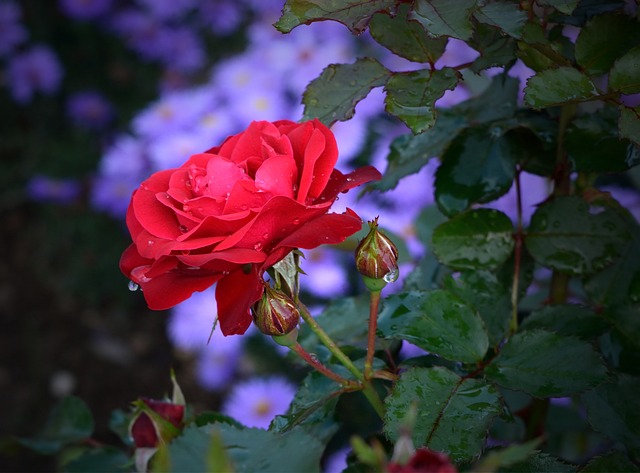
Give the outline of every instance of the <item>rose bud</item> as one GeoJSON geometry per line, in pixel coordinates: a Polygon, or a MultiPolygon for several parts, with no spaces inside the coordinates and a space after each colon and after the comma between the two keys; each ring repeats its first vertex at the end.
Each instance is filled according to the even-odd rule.
{"type": "Polygon", "coordinates": [[[387,283],[397,281],[398,273],[398,251],[396,245],[385,235],[378,230],[378,216],[375,219],[369,222],[370,231],[357,247],[355,253],[356,267],[361,274],[365,284],[370,291],[380,291],[387,283]]]}
{"type": "Polygon", "coordinates": [[[180,432],[185,413],[185,406],[180,404],[176,404],[169,402],[159,401],[146,398],[142,398],[134,403],[137,409],[129,427],[129,432],[136,448],[153,448],[170,440],[179,434],[180,432]]]}
{"type": "MultiPolygon", "coordinates": [[[[300,313],[293,300],[283,292],[272,288],[266,283],[263,295],[254,305],[252,309],[254,323],[262,333],[276,337],[276,340],[279,344],[282,337],[291,333],[297,336],[297,327],[300,317],[300,313]]],[[[295,336],[293,342],[295,344],[295,336]]]]}
{"type": "Polygon", "coordinates": [[[457,473],[457,469],[452,465],[449,459],[445,454],[433,451],[426,448],[419,448],[406,464],[392,462],[388,464],[386,469],[387,473],[457,473]]]}

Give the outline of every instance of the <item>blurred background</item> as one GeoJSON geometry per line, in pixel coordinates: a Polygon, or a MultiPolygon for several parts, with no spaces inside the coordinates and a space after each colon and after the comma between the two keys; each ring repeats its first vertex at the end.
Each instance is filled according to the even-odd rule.
{"type": "MultiPolygon", "coordinates": [[[[354,38],[345,27],[333,21],[298,27],[289,35],[279,34],[271,24],[278,19],[284,0],[0,0],[0,368],[0,471],[49,471],[56,468],[54,456],[39,456],[7,440],[8,436],[31,437],[41,430],[55,402],[72,393],[87,402],[95,418],[95,441],[122,445],[112,428],[140,395],[157,399],[171,393],[170,372],[173,368],[188,401],[196,411],[221,410],[249,426],[266,428],[274,415],[285,412],[305,371],[292,369],[282,349],[251,329],[245,337],[224,337],[216,330],[206,343],[217,313],[212,289],[199,293],[170,311],[152,312],[117,267],[121,253],[131,242],[123,219],[132,191],[154,171],[181,165],[190,155],[220,144],[227,136],[244,130],[251,120],[301,119],[304,87],[332,63],[349,63],[361,56],[374,56],[392,70],[409,70],[413,65],[378,46],[367,34],[354,38]]],[[[433,174],[438,160],[433,160],[421,171],[404,179],[396,189],[382,194],[369,193],[357,201],[357,191],[340,197],[335,212],[351,206],[365,221],[379,215],[381,226],[394,235],[403,252],[402,276],[425,251],[419,228],[423,209],[433,205],[433,174]]],[[[332,126],[340,148],[339,169],[346,171],[370,162],[383,172],[391,139],[409,130],[383,113],[383,90],[375,89],[358,105],[353,119],[332,126]]],[[[316,313],[335,297],[360,293],[351,251],[323,247],[307,252],[302,264],[303,299],[316,313]]],[[[442,107],[461,102],[487,85],[486,77],[468,77],[465,84],[447,93],[437,104],[442,107]]],[[[547,183],[539,177],[525,175],[525,219],[548,193],[547,183]]],[[[438,65],[467,63],[479,53],[452,39],[438,65]]],[[[639,193],[618,191],[617,198],[637,211],[640,207],[639,193]]],[[[512,191],[493,205],[513,216],[516,205],[512,191]]],[[[326,471],[341,471],[340,450],[336,459],[327,458],[326,471]]],[[[510,71],[524,80],[531,71],[520,65],[510,71]]]]}
{"type": "MultiPolygon", "coordinates": [[[[8,436],[31,437],[41,430],[53,405],[66,395],[75,395],[87,402],[95,418],[95,441],[118,444],[120,440],[109,428],[118,410],[125,411],[139,395],[158,399],[171,392],[169,372],[173,368],[189,402],[199,411],[221,409],[249,425],[266,428],[274,415],[286,411],[301,375],[282,362],[283,352],[259,334],[225,338],[217,332],[206,342],[216,315],[212,290],[197,295],[172,311],[149,312],[140,292],[133,292],[117,267],[121,252],[131,243],[123,220],[132,190],[153,171],[181,165],[190,155],[220,144],[226,136],[242,131],[252,120],[300,119],[303,88],[329,64],[351,62],[359,55],[371,54],[373,41],[354,37],[338,23],[324,23],[283,36],[272,27],[284,4],[283,0],[1,0],[0,5],[0,257],[0,439],[0,471],[54,470],[54,456],[39,456],[8,441],[8,436]]],[[[341,149],[340,168],[345,170],[376,159],[383,164],[388,141],[405,128],[381,115],[382,93],[374,93],[359,106],[356,119],[333,127],[341,149]]],[[[308,305],[321,308],[331,297],[352,293],[356,283],[349,270],[352,254],[322,247],[308,254],[304,266],[308,274],[308,305]]],[[[411,234],[411,214],[405,214],[396,231],[411,234]]],[[[379,201],[358,211],[364,219],[373,217],[379,201]]],[[[385,205],[390,213],[395,207],[390,199],[385,205]]],[[[341,206],[354,204],[345,197],[341,206]]],[[[426,190],[418,195],[431,198],[426,190]]]]}

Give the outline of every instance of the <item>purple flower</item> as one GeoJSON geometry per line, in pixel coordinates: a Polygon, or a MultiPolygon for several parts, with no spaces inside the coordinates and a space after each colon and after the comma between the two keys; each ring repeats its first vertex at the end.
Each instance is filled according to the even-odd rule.
{"type": "Polygon", "coordinates": [[[197,0],[137,0],[137,3],[145,7],[148,12],[154,17],[162,20],[175,19],[186,14],[190,10],[197,4],[197,0]]]}
{"type": "Polygon", "coordinates": [[[97,209],[105,212],[118,219],[124,219],[132,193],[140,184],[141,178],[137,176],[117,175],[98,175],[93,179],[90,198],[92,206],[97,209]]]}
{"type": "Polygon", "coordinates": [[[340,259],[337,251],[329,247],[321,247],[314,249],[305,251],[305,258],[301,259],[300,266],[307,275],[302,275],[300,281],[304,290],[316,296],[328,298],[344,295],[347,291],[349,287],[347,272],[344,262],[340,259]]]}
{"type": "Polygon", "coordinates": [[[22,104],[27,103],[32,99],[33,94],[39,91],[48,94],[54,93],[58,88],[62,78],[63,72],[62,68],[54,52],[46,46],[36,45],[25,52],[14,56],[8,66],[7,74],[11,93],[15,101],[22,104]]]}
{"type": "Polygon", "coordinates": [[[296,388],[288,381],[280,377],[272,377],[270,378],[256,378],[239,383],[234,386],[222,408],[222,412],[232,417],[248,427],[267,429],[275,416],[285,414],[296,393],[296,388]]]}
{"type": "Polygon", "coordinates": [[[205,27],[209,28],[215,34],[221,36],[227,35],[236,31],[239,27],[245,14],[245,5],[235,0],[208,0],[201,4],[199,13],[200,19],[205,27]]]}
{"type": "Polygon", "coordinates": [[[67,105],[67,112],[73,123],[77,126],[84,129],[97,130],[103,129],[112,120],[114,113],[113,108],[103,95],[94,91],[84,91],[73,94],[68,100],[67,105]]]}
{"type": "Polygon", "coordinates": [[[0,3],[0,56],[5,56],[13,52],[16,46],[22,43],[27,37],[27,33],[21,23],[21,11],[19,6],[13,2],[0,3]]]}
{"type": "Polygon", "coordinates": [[[111,23],[112,29],[123,38],[127,45],[146,59],[157,60],[162,54],[161,48],[163,41],[163,36],[165,29],[157,20],[142,11],[134,9],[128,9],[121,12],[114,17],[111,23]]]}
{"type": "Polygon", "coordinates": [[[111,11],[113,0],[59,0],[59,6],[65,15],[78,20],[91,20],[107,14],[111,11]]]}
{"type": "Polygon", "coordinates": [[[200,39],[190,28],[165,28],[159,37],[158,52],[158,58],[169,68],[185,72],[191,72],[200,68],[204,65],[206,57],[204,48],[200,39]]]}
{"type": "Polygon", "coordinates": [[[28,183],[26,189],[27,193],[31,199],[38,201],[63,204],[70,203],[77,199],[80,195],[81,187],[77,181],[72,179],[57,179],[41,175],[34,175],[28,183]]]}

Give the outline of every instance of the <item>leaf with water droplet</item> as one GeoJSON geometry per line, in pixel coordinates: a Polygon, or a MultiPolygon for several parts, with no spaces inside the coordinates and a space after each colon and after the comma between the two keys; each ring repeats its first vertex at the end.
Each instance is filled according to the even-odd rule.
{"type": "Polygon", "coordinates": [[[524,242],[528,251],[538,263],[556,270],[576,275],[588,275],[600,270],[616,261],[630,239],[628,227],[623,218],[612,209],[606,208],[595,214],[590,212],[590,208],[582,198],[575,196],[561,196],[540,206],[534,214],[524,242]]]}
{"type": "Polygon", "coordinates": [[[393,440],[398,440],[408,411],[411,405],[417,403],[417,416],[411,434],[415,445],[425,446],[437,451],[446,451],[455,462],[469,461],[480,453],[491,421],[501,412],[500,399],[496,388],[481,379],[463,378],[443,367],[409,369],[403,373],[385,402],[386,411],[384,426],[385,433],[393,440]]]}
{"type": "Polygon", "coordinates": [[[468,208],[474,203],[484,203],[489,202],[505,194],[511,188],[515,173],[515,166],[512,160],[515,146],[508,135],[492,136],[490,132],[493,125],[489,124],[467,129],[455,138],[442,157],[442,163],[436,173],[435,188],[435,195],[439,208],[447,215],[453,215],[468,208]]]}
{"type": "Polygon", "coordinates": [[[371,58],[358,59],[354,64],[332,64],[326,67],[318,78],[314,79],[307,87],[303,96],[304,109],[303,120],[317,118],[326,125],[330,126],[337,121],[349,120],[354,114],[357,103],[364,99],[373,88],[384,85],[389,77],[390,72],[376,60],[371,58]]]}
{"type": "Polygon", "coordinates": [[[542,330],[526,330],[518,333],[511,337],[485,371],[487,378],[508,389],[520,390],[537,397],[559,397],[580,393],[604,381],[607,376],[607,371],[598,353],[594,351],[590,343],[573,337],[563,336],[542,330]]]}
{"type": "Polygon", "coordinates": [[[504,213],[491,209],[474,209],[459,214],[438,226],[433,232],[431,248],[438,259],[443,263],[453,268],[460,269],[489,269],[499,267],[510,255],[514,246],[512,222],[504,213]]]}
{"type": "Polygon", "coordinates": [[[446,90],[453,90],[461,78],[460,72],[447,67],[434,71],[425,69],[417,71],[394,73],[388,81],[385,87],[387,95],[385,101],[385,111],[397,117],[407,124],[414,134],[421,133],[434,125],[436,118],[435,102],[443,96],[446,90]]]}
{"type": "Polygon", "coordinates": [[[447,291],[437,290],[429,292],[416,291],[390,296],[383,303],[379,318],[378,327],[386,338],[398,338],[406,340],[430,352],[450,360],[468,362],[477,362],[483,358],[488,348],[489,342],[483,322],[474,310],[463,301],[447,291]]]}

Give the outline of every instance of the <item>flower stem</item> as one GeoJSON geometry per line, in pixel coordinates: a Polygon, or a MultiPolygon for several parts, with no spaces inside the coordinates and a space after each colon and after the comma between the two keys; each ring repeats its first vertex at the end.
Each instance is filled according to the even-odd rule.
{"type": "Polygon", "coordinates": [[[312,367],[319,372],[329,378],[346,387],[353,387],[354,382],[346,379],[331,370],[318,361],[299,344],[299,342],[289,348],[293,351],[312,367]]]}
{"type": "Polygon", "coordinates": [[[298,300],[299,309],[301,316],[313,332],[317,335],[320,340],[330,351],[357,379],[362,389],[363,393],[378,415],[383,419],[384,413],[384,406],[373,386],[369,380],[366,380],[363,374],[344,353],[321,327],[312,316],[306,306],[298,300]]]}
{"type": "Polygon", "coordinates": [[[299,302],[300,315],[309,326],[313,332],[317,335],[320,340],[341,363],[360,381],[364,381],[364,375],[342,351],[316,321],[312,316],[305,305],[299,302]]]}
{"type": "Polygon", "coordinates": [[[364,368],[364,376],[368,381],[371,377],[374,353],[375,351],[375,343],[377,324],[378,309],[379,305],[381,292],[379,291],[370,291],[370,304],[369,319],[368,338],[367,353],[364,368]]]}

